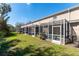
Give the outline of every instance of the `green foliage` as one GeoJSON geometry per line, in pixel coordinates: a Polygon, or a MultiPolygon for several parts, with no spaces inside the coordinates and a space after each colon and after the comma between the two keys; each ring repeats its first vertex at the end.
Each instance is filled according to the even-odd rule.
{"type": "Polygon", "coordinates": [[[16,23],[15,27],[17,32],[21,32],[21,30],[20,30],[22,25],[25,25],[22,23],[16,23]]]}
{"type": "Polygon", "coordinates": [[[8,56],[25,56],[23,55],[30,56],[66,56],[79,55],[79,48],[78,51],[75,47],[75,49],[71,48],[70,50],[70,47],[66,47],[61,45],[57,45],[50,42],[43,40],[38,39],[40,38],[30,36],[30,35],[19,34],[17,33],[13,33],[9,36],[4,38],[5,39],[0,39],[0,55],[1,55],[5,56],[3,55],[8,56]]]}
{"type": "Polygon", "coordinates": [[[1,16],[6,16],[4,15],[11,11],[11,8],[9,4],[4,3],[0,3],[0,12],[1,16]]]}
{"type": "Polygon", "coordinates": [[[7,34],[5,32],[1,31],[0,32],[0,38],[2,38],[7,34]]]}
{"type": "Polygon", "coordinates": [[[15,32],[15,27],[13,25],[9,24],[8,25],[9,31],[11,32],[15,32]]]}
{"type": "Polygon", "coordinates": [[[65,50],[61,47],[57,47],[57,50],[56,47],[52,46],[53,47],[40,47],[35,50],[33,51],[35,52],[31,52],[31,55],[34,56],[59,56],[64,55],[68,55],[70,54],[66,54],[62,51],[65,50]]]}
{"type": "Polygon", "coordinates": [[[9,11],[10,13],[11,9],[10,5],[9,5],[5,3],[1,3],[0,6],[0,15],[1,13],[0,18],[0,37],[2,37],[6,36],[10,34],[10,32],[7,22],[9,18],[9,16],[7,15],[9,11]]]}
{"type": "Polygon", "coordinates": [[[8,49],[12,47],[17,45],[19,41],[20,43],[20,40],[16,39],[9,41],[5,41],[5,38],[4,40],[3,38],[4,42],[3,40],[0,44],[0,55],[4,55],[3,56],[11,54],[12,53],[9,53],[8,49]]]}
{"type": "Polygon", "coordinates": [[[65,56],[72,55],[64,52],[63,53],[62,47],[58,47],[59,50],[55,49],[55,47],[37,47],[36,49],[35,45],[30,45],[24,49],[20,48],[15,48],[15,49],[8,52],[10,56],[11,55],[20,56],[26,55],[33,56],[65,56]]]}

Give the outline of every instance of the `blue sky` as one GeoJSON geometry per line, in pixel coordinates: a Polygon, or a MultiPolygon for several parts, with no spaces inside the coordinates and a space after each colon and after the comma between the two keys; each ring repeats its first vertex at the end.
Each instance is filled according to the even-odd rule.
{"type": "Polygon", "coordinates": [[[73,6],[77,4],[71,3],[33,3],[29,4],[25,3],[14,3],[9,5],[11,5],[12,10],[9,14],[10,18],[8,22],[10,24],[15,25],[17,23],[26,23],[30,21],[34,21],[46,16],[50,15],[54,13],[65,9],[73,6]]]}

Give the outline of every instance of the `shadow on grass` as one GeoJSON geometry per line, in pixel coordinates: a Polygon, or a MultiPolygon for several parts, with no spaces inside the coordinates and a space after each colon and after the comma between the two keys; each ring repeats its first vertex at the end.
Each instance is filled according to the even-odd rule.
{"type": "Polygon", "coordinates": [[[16,48],[8,52],[9,54],[7,55],[12,56],[19,56],[30,55],[32,52],[33,54],[34,49],[35,51],[34,46],[30,45],[24,49],[20,48],[16,48]]]}
{"type": "Polygon", "coordinates": [[[20,43],[20,40],[16,39],[6,42],[4,38],[3,40],[5,41],[3,42],[1,42],[0,45],[0,56],[7,56],[8,54],[8,49],[12,47],[17,45],[19,41],[20,43]]]}
{"type": "Polygon", "coordinates": [[[17,39],[16,39],[6,42],[4,38],[3,40],[4,41],[0,43],[0,56],[26,56],[24,55],[29,56],[67,56],[72,55],[62,51],[65,50],[60,46],[44,47],[37,47],[34,45],[30,45],[23,49],[21,48],[16,47],[16,48],[10,50],[8,49],[15,46],[21,41],[17,39]]]}
{"type": "Polygon", "coordinates": [[[14,33],[11,33],[7,35],[6,34],[5,39],[7,37],[16,36],[18,34],[14,33]]]}
{"type": "MultiPolygon", "coordinates": [[[[54,46],[53,48],[51,47],[46,48],[48,47],[37,47],[37,49],[34,45],[30,45],[24,49],[20,48],[16,48],[8,52],[9,54],[9,56],[69,56],[70,54],[63,52],[61,51],[63,50],[56,50],[54,46]]],[[[63,48],[58,48],[61,49],[63,48]]]]}
{"type": "Polygon", "coordinates": [[[0,38],[0,39],[0,43],[4,41],[6,40],[2,38],[0,38]]]}

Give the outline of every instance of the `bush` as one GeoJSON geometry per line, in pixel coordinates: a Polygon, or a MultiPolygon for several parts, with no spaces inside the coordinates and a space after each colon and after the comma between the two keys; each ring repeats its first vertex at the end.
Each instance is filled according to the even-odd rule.
{"type": "Polygon", "coordinates": [[[55,46],[49,47],[35,47],[35,45],[29,45],[29,46],[23,49],[21,48],[15,48],[11,50],[7,51],[7,53],[5,52],[6,55],[13,56],[25,56],[23,55],[30,56],[70,56],[72,54],[66,53],[66,50],[64,53],[64,48],[61,46],[53,45],[55,46]]]}
{"type": "Polygon", "coordinates": [[[2,38],[6,36],[6,32],[0,31],[0,38],[2,38]]]}
{"type": "Polygon", "coordinates": [[[0,37],[3,38],[3,37],[10,36],[12,33],[8,30],[1,30],[0,33],[0,37]]]}
{"type": "Polygon", "coordinates": [[[45,33],[44,32],[40,34],[40,39],[41,39],[45,40],[47,37],[45,33]]]}

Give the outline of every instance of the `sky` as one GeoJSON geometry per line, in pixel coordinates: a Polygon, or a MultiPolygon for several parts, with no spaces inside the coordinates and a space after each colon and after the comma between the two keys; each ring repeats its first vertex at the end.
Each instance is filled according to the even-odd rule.
{"type": "Polygon", "coordinates": [[[10,4],[12,10],[11,11],[8,15],[10,16],[10,19],[8,20],[8,24],[11,24],[15,26],[17,23],[24,23],[25,24],[31,21],[34,21],[44,17],[55,13],[68,8],[74,6],[78,4],[75,3],[14,3],[10,4]]]}

